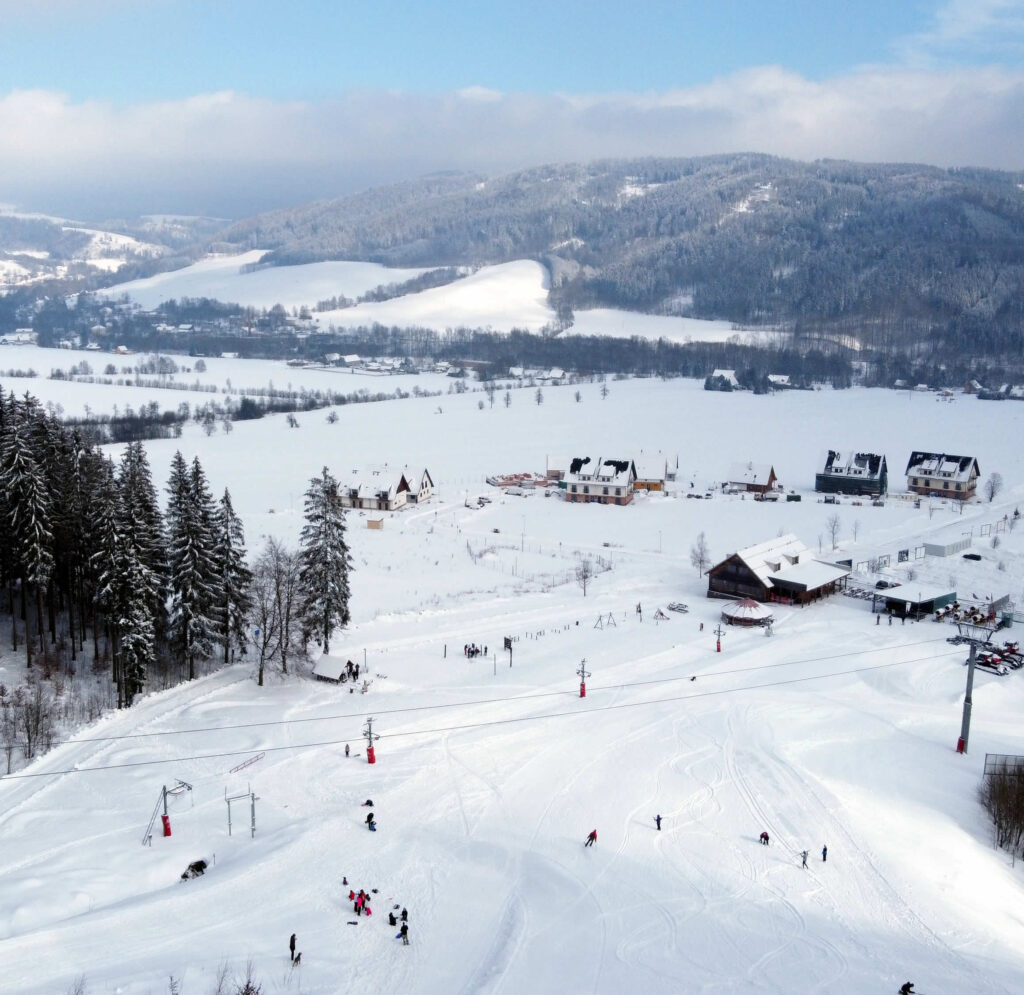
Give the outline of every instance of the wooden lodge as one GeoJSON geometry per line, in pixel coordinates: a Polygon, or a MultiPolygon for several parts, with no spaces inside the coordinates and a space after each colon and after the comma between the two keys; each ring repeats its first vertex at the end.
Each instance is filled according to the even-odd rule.
{"type": "Polygon", "coordinates": [[[844,585],[850,570],[843,566],[815,559],[801,540],[790,533],[768,541],[739,550],[708,571],[708,597],[749,598],[759,602],[808,603],[830,595],[844,585]]]}
{"type": "Polygon", "coordinates": [[[775,489],[778,481],[773,465],[768,463],[761,463],[747,462],[735,464],[731,467],[725,487],[727,491],[755,493],[766,493],[775,489]]]}

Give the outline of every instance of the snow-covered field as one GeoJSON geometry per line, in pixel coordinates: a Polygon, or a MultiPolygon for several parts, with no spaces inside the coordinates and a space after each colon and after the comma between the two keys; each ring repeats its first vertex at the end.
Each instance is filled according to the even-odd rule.
{"type": "MultiPolygon", "coordinates": [[[[461,327],[508,331],[514,328],[536,331],[555,324],[556,314],[547,303],[548,271],[536,262],[521,260],[483,268],[448,285],[384,301],[363,303],[350,308],[315,313],[314,318],[323,329],[374,325],[426,327],[441,331],[461,327]]],[[[400,283],[418,275],[423,270],[391,269],[370,263],[337,261],[285,267],[271,267],[255,272],[243,272],[243,266],[257,262],[264,252],[254,251],[239,255],[210,257],[186,268],[110,287],[105,293],[115,298],[125,293],[148,309],[175,297],[207,297],[267,309],[279,303],[290,310],[340,295],[355,298],[381,284],[400,283]]],[[[611,309],[578,311],[570,334],[660,339],[681,343],[691,341],[724,341],[734,336],[743,341],[759,341],[771,337],[771,333],[736,329],[728,322],[651,315],[611,309]]]]}
{"type": "MultiPolygon", "coordinates": [[[[373,681],[365,695],[311,680],[307,668],[258,688],[247,664],[144,699],[129,711],[108,717],[0,785],[0,990],[30,992],[138,993],[214,991],[218,972],[253,973],[268,992],[545,993],[892,993],[908,978],[926,995],[1020,992],[1024,971],[1022,870],[996,849],[975,798],[985,752],[1023,754],[1024,673],[977,676],[969,755],[957,755],[966,656],[942,623],[876,626],[865,602],[841,596],[805,609],[777,608],[774,635],[728,629],[714,651],[721,602],[708,602],[688,550],[704,530],[714,559],[787,530],[828,553],[827,515],[839,512],[841,554],[909,548],[928,538],[972,533],[981,561],[926,558],[890,571],[966,593],[1022,595],[1024,527],[1002,533],[998,549],[980,534],[1024,500],[1023,406],[866,390],[795,392],[768,397],[704,392],[696,382],[645,380],[586,384],[512,392],[509,406],[480,392],[340,407],[335,425],[321,412],[235,424],[234,431],[147,445],[161,487],[175,449],[200,456],[215,495],[228,486],[254,552],[269,534],[296,543],[306,482],[326,464],[338,476],[370,463],[425,464],[438,486],[438,497],[367,530],[365,515],[351,514],[353,626],[333,638],[330,655],[367,664],[373,681]],[[973,454],[1008,485],[991,506],[820,505],[810,489],[827,447],[886,452],[895,491],[911,448],[973,454]],[[485,474],[544,469],[546,455],[637,456],[659,450],[679,459],[678,493],[638,497],[628,508],[564,504],[558,497],[500,495],[482,483],[485,474]],[[721,481],[735,460],[769,460],[801,503],[762,504],[731,497],[686,500],[721,481]],[[140,843],[161,790],[181,780],[193,788],[170,797],[171,836],[140,843]],[[610,563],[584,594],[572,577],[580,554],[610,563]],[[354,917],[343,880],[374,890],[371,919],[354,917]],[[402,947],[385,917],[395,904],[409,908],[410,947],[402,947]],[[368,765],[360,733],[372,715],[378,762],[368,765]],[[212,862],[204,877],[182,883],[179,874],[198,857],[212,862]],[[257,797],[254,838],[246,802],[224,803],[251,788],[257,797]],[[655,609],[679,600],[691,610],[656,622],[655,609]],[[366,832],[364,799],[374,799],[379,832],[366,832]],[[295,931],[303,962],[291,968],[286,945],[295,931]],[[488,656],[463,657],[467,642],[488,646],[488,656]],[[489,492],[494,503],[471,509],[465,499],[489,492]],[[580,664],[589,672],[586,698],[579,697],[580,664]]],[[[331,374],[270,363],[208,360],[205,383],[300,385],[331,374]]],[[[97,387],[72,399],[66,382],[2,378],[0,384],[66,406],[105,410],[146,388],[97,387]]],[[[17,683],[21,658],[0,657],[0,681],[17,683]]],[[[441,378],[403,379],[403,388],[447,386],[441,378]]]]}
{"type": "Polygon", "coordinates": [[[420,274],[421,269],[390,269],[377,264],[358,262],[324,262],[292,267],[271,267],[254,271],[245,271],[245,267],[258,263],[266,252],[255,250],[238,255],[209,257],[186,268],[116,285],[104,292],[114,297],[126,294],[145,308],[154,308],[164,301],[184,298],[208,298],[260,308],[270,308],[279,303],[289,310],[305,306],[312,308],[318,301],[340,295],[356,297],[381,284],[406,281],[420,274]]]}

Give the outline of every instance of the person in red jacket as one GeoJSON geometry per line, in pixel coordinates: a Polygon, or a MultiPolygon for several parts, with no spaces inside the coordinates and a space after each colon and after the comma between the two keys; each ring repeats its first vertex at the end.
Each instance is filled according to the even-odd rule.
{"type": "Polygon", "coordinates": [[[588,834],[584,847],[591,846],[596,842],[597,836],[597,830],[595,829],[588,834]]]}

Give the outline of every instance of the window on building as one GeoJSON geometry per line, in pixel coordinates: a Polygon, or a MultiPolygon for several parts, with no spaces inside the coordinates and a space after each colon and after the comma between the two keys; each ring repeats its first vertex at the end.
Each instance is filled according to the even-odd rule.
{"type": "Polygon", "coordinates": [[[608,486],[603,488],[603,492],[604,496],[609,494],[609,490],[608,486]]]}
{"type": "Polygon", "coordinates": [[[590,487],[585,485],[583,489],[583,493],[585,494],[589,494],[590,493],[589,488],[590,487]]]}

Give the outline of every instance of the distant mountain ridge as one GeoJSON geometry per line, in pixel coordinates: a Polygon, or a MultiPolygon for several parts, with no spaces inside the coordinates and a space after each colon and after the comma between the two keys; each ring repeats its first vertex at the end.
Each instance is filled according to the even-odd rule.
{"type": "Polygon", "coordinates": [[[907,164],[803,163],[754,153],[687,159],[640,159],[544,166],[495,177],[473,174],[436,175],[333,200],[259,215],[221,231],[213,247],[223,250],[267,249],[267,264],[284,265],[329,259],[365,260],[398,266],[474,266],[531,257],[551,271],[551,302],[567,321],[575,308],[600,306],[790,327],[798,331],[838,330],[878,349],[941,337],[954,346],[995,353],[1024,343],[1024,174],[907,164]]]}

